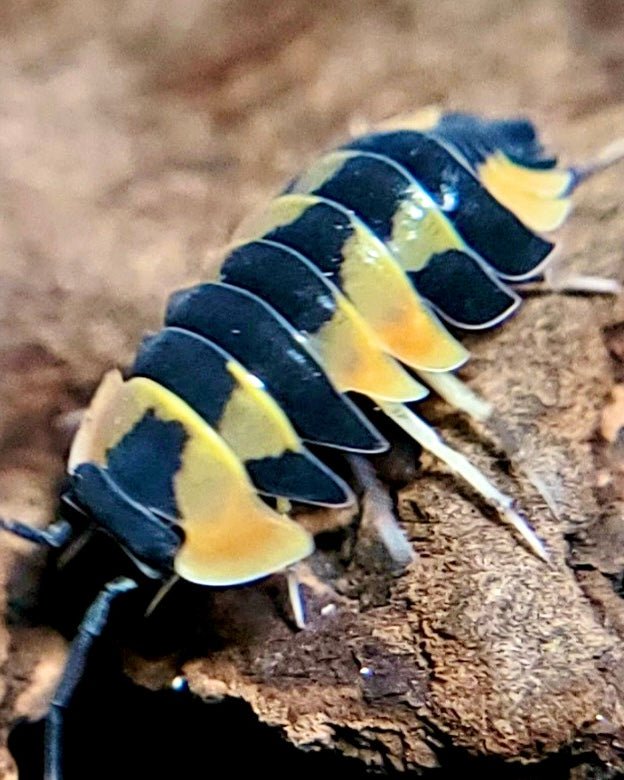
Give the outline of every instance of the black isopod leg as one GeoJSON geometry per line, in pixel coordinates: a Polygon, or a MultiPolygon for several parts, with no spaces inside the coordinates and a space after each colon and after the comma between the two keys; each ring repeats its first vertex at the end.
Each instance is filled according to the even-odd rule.
{"type": "Polygon", "coordinates": [[[89,654],[97,639],[101,636],[108,621],[112,602],[119,596],[137,587],[136,583],[128,578],[120,577],[107,584],[98,595],[87,611],[80,625],[76,636],[71,645],[69,657],[60,682],[52,700],[45,727],[45,780],[63,780],[63,746],[65,713],[70,704],[75,691],[85,672],[89,654]]]}
{"type": "Polygon", "coordinates": [[[16,520],[0,518],[0,529],[20,538],[42,547],[61,551],[56,561],[56,565],[59,569],[64,567],[83,547],[91,537],[95,530],[95,526],[91,525],[76,535],[72,526],[67,520],[61,518],[51,523],[45,528],[41,529],[16,520]]]}
{"type": "Polygon", "coordinates": [[[40,529],[26,524],[20,521],[0,518],[0,529],[19,537],[44,547],[55,548],[63,547],[69,540],[72,534],[72,527],[66,520],[59,520],[51,524],[46,529],[40,529]]]}

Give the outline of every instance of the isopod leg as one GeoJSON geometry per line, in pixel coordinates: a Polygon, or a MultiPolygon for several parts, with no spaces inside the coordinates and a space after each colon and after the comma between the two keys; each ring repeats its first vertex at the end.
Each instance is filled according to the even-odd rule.
{"type": "Polygon", "coordinates": [[[305,611],[305,606],[301,591],[300,582],[296,566],[291,566],[286,570],[286,575],[288,590],[289,600],[293,614],[296,627],[303,630],[306,626],[305,611]]]}
{"type": "Polygon", "coordinates": [[[144,617],[150,617],[163,600],[167,596],[174,586],[178,583],[180,579],[179,575],[174,574],[161,586],[145,610],[144,617]]]}
{"type": "Polygon", "coordinates": [[[506,454],[526,477],[544,500],[549,509],[555,517],[559,516],[557,502],[546,484],[520,456],[521,446],[515,434],[501,417],[497,415],[492,405],[477,394],[463,382],[451,373],[418,372],[421,377],[442,398],[453,407],[464,412],[473,419],[485,424],[496,437],[506,454]]]}
{"type": "MultiPolygon", "coordinates": [[[[306,627],[306,619],[305,602],[302,594],[300,580],[298,572],[298,567],[296,564],[287,568],[286,573],[286,577],[289,601],[294,621],[297,628],[301,630],[306,627]]],[[[288,515],[291,509],[291,502],[287,499],[283,497],[277,497],[276,502],[277,511],[282,514],[288,515]]]]}
{"type": "Polygon", "coordinates": [[[487,422],[493,413],[493,406],[480,396],[452,373],[446,372],[417,371],[418,375],[442,398],[455,408],[464,412],[472,418],[480,422],[487,422]]]}
{"type": "Polygon", "coordinates": [[[46,529],[40,529],[15,520],[0,518],[0,529],[19,537],[44,547],[57,548],[64,546],[70,538],[72,533],[72,527],[66,520],[59,520],[51,524],[46,529]]]}
{"type": "Polygon", "coordinates": [[[0,518],[0,529],[40,546],[55,549],[65,548],[61,553],[57,561],[57,567],[61,568],[73,558],[84,546],[89,540],[94,532],[94,526],[88,527],[83,531],[73,538],[74,530],[68,521],[60,519],[50,524],[43,530],[15,520],[0,518]]]}
{"type": "MultiPolygon", "coordinates": [[[[616,280],[592,275],[577,274],[566,269],[563,263],[557,262],[558,258],[554,258],[545,269],[544,276],[544,288],[558,292],[578,292],[590,294],[611,295],[618,295],[622,290],[622,284],[616,280]]],[[[608,168],[624,160],[624,138],[620,138],[605,147],[588,163],[570,168],[572,179],[568,194],[577,188],[579,184],[608,168]]]]}
{"type": "Polygon", "coordinates": [[[362,517],[361,524],[371,526],[399,570],[403,570],[414,558],[413,550],[397,521],[394,510],[393,502],[387,490],[377,478],[373,466],[365,457],[349,453],[347,457],[355,477],[363,492],[362,503],[362,517]]]}
{"type": "Polygon", "coordinates": [[[544,289],[560,293],[582,293],[594,295],[618,295],[622,290],[622,285],[618,280],[610,278],[576,273],[566,268],[564,263],[555,258],[544,270],[544,289]]]}
{"type": "Polygon", "coordinates": [[[543,544],[529,525],[527,519],[516,509],[514,500],[497,489],[468,459],[445,444],[434,430],[403,405],[391,403],[376,398],[376,402],[385,413],[425,448],[445,463],[468,483],[493,506],[498,510],[502,518],[516,530],[535,554],[543,560],[548,561],[548,554],[543,544]]]}
{"type": "Polygon", "coordinates": [[[624,160],[624,138],[619,138],[607,145],[596,154],[593,159],[582,165],[572,167],[573,181],[570,189],[573,190],[581,183],[592,176],[624,160]]]}
{"type": "Polygon", "coordinates": [[[85,672],[89,654],[95,642],[101,635],[108,621],[111,605],[116,597],[136,587],[136,583],[131,579],[120,577],[108,583],[98,595],[89,608],[70,647],[69,657],[61,679],[51,703],[45,726],[45,780],[63,780],[63,749],[65,713],[70,704],[75,691],[85,672]]]}

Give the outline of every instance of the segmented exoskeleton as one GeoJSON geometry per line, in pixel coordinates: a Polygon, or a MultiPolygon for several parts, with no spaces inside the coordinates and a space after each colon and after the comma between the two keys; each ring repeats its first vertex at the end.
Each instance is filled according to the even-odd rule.
{"type": "MultiPolygon", "coordinates": [[[[314,504],[338,506],[353,502],[351,488],[304,445],[303,441],[361,455],[383,451],[389,445],[348,394],[362,394],[478,490],[544,559],[548,553],[512,502],[459,453],[448,447],[411,407],[432,389],[481,421],[494,417],[491,406],[471,393],[452,373],[469,358],[455,332],[490,328],[510,317],[522,300],[511,284],[535,278],[545,269],[553,244],[540,234],[557,228],[569,213],[571,192],[588,174],[622,157],[620,148],[609,149],[586,168],[560,168],[544,151],[530,121],[485,121],[469,115],[430,112],[391,122],[321,157],[259,216],[247,221],[220,266],[218,278],[172,295],[162,330],[146,338],[125,377],[118,372],[108,374],[97,391],[73,443],[69,461],[70,488],[64,498],[113,535],[146,575],[169,583],[174,576],[212,587],[245,583],[291,566],[314,551],[311,534],[260,496],[314,504]]],[[[134,584],[126,580],[108,586],[85,619],[48,722],[47,778],[60,778],[60,711],[66,706],[85,661],[85,647],[101,632],[111,600],[134,584]]],[[[63,522],[40,534],[14,522],[4,526],[44,544],[63,545],[72,534],[63,522]]],[[[591,276],[570,281],[590,290],[610,291],[613,286],[591,276]]],[[[290,594],[298,623],[304,621],[295,581],[290,594]]]]}
{"type": "MultiPolygon", "coordinates": [[[[428,112],[387,125],[320,158],[259,216],[243,224],[239,240],[220,266],[219,279],[172,295],[162,331],[144,341],[125,381],[117,374],[107,376],[74,443],[70,461],[74,497],[92,513],[103,518],[102,507],[114,501],[117,526],[130,507],[182,528],[184,539],[177,549],[145,562],[160,570],[166,562],[183,578],[209,585],[228,585],[251,580],[287,566],[312,552],[312,539],[300,526],[271,508],[257,493],[303,502],[338,506],[353,500],[349,488],[303,446],[302,440],[348,451],[373,454],[388,445],[349,398],[350,392],[366,395],[419,442],[441,456],[493,502],[543,558],[546,551],[507,498],[458,454],[447,448],[407,405],[428,394],[415,375],[453,401],[472,397],[450,373],[467,360],[468,353],[447,327],[484,330],[501,322],[517,308],[521,299],[509,283],[535,277],[543,268],[554,245],[537,233],[559,227],[570,209],[570,193],[585,174],[579,169],[561,168],[544,152],[530,121],[485,121],[466,115],[428,112]]],[[[133,538],[120,538],[134,550],[133,538]]]]}

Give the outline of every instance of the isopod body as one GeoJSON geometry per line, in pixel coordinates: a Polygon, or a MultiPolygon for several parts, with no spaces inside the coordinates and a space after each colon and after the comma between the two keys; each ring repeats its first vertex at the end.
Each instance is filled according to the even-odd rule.
{"type": "Polygon", "coordinates": [[[429,446],[507,515],[539,554],[546,553],[504,496],[458,454],[437,445],[432,433],[407,405],[427,395],[427,381],[437,389],[454,386],[452,372],[469,358],[456,329],[485,329],[501,323],[518,308],[521,298],[511,284],[536,277],[544,267],[554,245],[541,234],[559,226],[569,212],[571,191],[582,176],[546,155],[530,122],[523,120],[485,121],[469,115],[426,112],[387,124],[319,158],[261,213],[245,222],[221,265],[218,278],[172,295],[162,331],[145,339],[125,380],[117,373],[105,378],[74,441],[69,466],[74,500],[112,531],[131,553],[164,577],[172,573],[206,585],[243,583],[281,569],[310,554],[314,542],[302,528],[257,495],[332,506],[347,504],[353,497],[350,489],[303,442],[364,454],[382,451],[388,444],[347,394],[364,394],[424,445],[429,446]],[[140,517],[150,517],[143,534],[155,526],[166,541],[155,556],[117,527],[142,527],[140,517]],[[176,526],[182,532],[175,543],[170,533],[176,526]]]}

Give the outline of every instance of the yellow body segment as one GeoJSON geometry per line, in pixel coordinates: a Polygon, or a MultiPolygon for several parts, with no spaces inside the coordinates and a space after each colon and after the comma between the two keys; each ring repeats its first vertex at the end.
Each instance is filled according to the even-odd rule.
{"type": "Polygon", "coordinates": [[[124,383],[121,373],[117,370],[113,370],[106,373],[91,400],[88,408],[84,414],[79,428],[72,442],[68,458],[67,469],[70,474],[74,473],[76,467],[82,463],[90,462],[105,466],[107,450],[112,447],[121,439],[122,435],[117,429],[131,423],[125,419],[118,418],[117,401],[124,383]]]}
{"type": "Polygon", "coordinates": [[[408,402],[422,399],[428,394],[428,390],[408,374],[395,360],[384,353],[374,332],[362,318],[352,304],[336,289],[333,295],[337,308],[333,317],[308,339],[311,347],[317,354],[321,363],[336,386],[342,392],[353,391],[368,395],[373,395],[398,402],[408,402]]]}
{"type": "Polygon", "coordinates": [[[570,173],[558,169],[541,171],[522,167],[508,160],[499,152],[480,165],[478,171],[480,180],[493,197],[517,216],[527,227],[538,232],[546,232],[554,230],[561,226],[569,214],[572,206],[571,199],[554,193],[565,192],[569,184],[570,173]]]}
{"type": "Polygon", "coordinates": [[[383,243],[361,224],[355,223],[353,235],[345,242],[342,252],[344,260],[340,271],[345,292],[362,317],[372,328],[386,351],[413,368],[432,371],[449,371],[461,365],[468,357],[467,351],[457,340],[453,338],[416,292],[396,260],[392,257],[383,243]]]}
{"type": "MultiPolygon", "coordinates": [[[[235,240],[230,249],[253,240],[263,237],[277,227],[291,224],[301,217],[306,210],[312,205],[312,198],[307,199],[296,195],[283,195],[272,200],[268,205],[244,218],[236,230],[234,236],[235,240]]],[[[318,202],[319,198],[313,201],[318,202]]]]}
{"type": "MultiPolygon", "coordinates": [[[[314,353],[335,386],[342,392],[359,392],[365,395],[373,394],[386,399],[401,402],[409,402],[422,399],[428,394],[428,390],[408,374],[393,358],[386,354],[375,333],[345,296],[334,285],[327,281],[336,310],[332,317],[313,333],[305,333],[307,344],[314,353]]],[[[299,217],[301,211],[297,208],[295,212],[299,217]]],[[[230,440],[219,427],[226,440],[230,440]]]]}
{"type": "Polygon", "coordinates": [[[443,114],[442,109],[436,105],[428,105],[414,112],[408,112],[392,116],[387,119],[375,124],[373,130],[376,132],[386,131],[391,132],[404,130],[422,132],[428,132],[433,130],[438,124],[443,114]]]}
{"type": "Polygon", "coordinates": [[[313,193],[340,171],[346,161],[357,153],[346,150],[344,151],[340,150],[326,154],[306,168],[304,172],[300,174],[291,186],[290,192],[293,194],[306,194],[313,193]]]}
{"type": "MultiPolygon", "coordinates": [[[[546,232],[554,230],[561,226],[569,214],[572,202],[565,196],[572,183],[573,177],[569,170],[560,168],[539,169],[521,165],[511,160],[502,151],[495,151],[479,166],[477,172],[480,180],[493,197],[510,210],[529,228],[538,232],[546,232]]],[[[430,106],[416,112],[392,117],[375,126],[374,131],[404,131],[433,132],[443,116],[442,110],[435,106],[430,106]]]]}
{"type": "Polygon", "coordinates": [[[236,361],[228,361],[227,369],[237,382],[237,386],[233,391],[224,409],[218,427],[218,432],[234,451],[239,459],[243,461],[279,456],[287,450],[299,452],[303,449],[302,443],[284,412],[264,388],[261,382],[236,361]]]}
{"type": "MultiPolygon", "coordinates": [[[[224,408],[217,430],[241,461],[259,459],[278,456],[287,451],[303,452],[303,444],[285,413],[265,389],[260,381],[236,361],[232,360],[227,363],[227,369],[236,381],[236,386],[224,408]]],[[[116,393],[123,382],[119,372],[109,372],[101,383],[72,446],[70,457],[70,465],[89,461],[103,464],[106,449],[115,444],[108,439],[113,421],[105,418],[104,413],[93,410],[111,408],[109,396],[116,393]],[[96,425],[90,420],[94,417],[100,422],[96,425]]]]}
{"type": "Polygon", "coordinates": [[[70,458],[70,471],[86,459],[106,467],[108,452],[149,412],[165,422],[175,421],[183,426],[187,438],[181,457],[181,465],[173,480],[176,503],[185,538],[175,558],[174,569],[183,578],[203,585],[222,586],[244,583],[280,570],[310,554],[314,546],[312,537],[298,524],[270,509],[257,495],[239,459],[220,436],[177,396],[149,379],[136,377],[124,382],[118,372],[111,372],[105,378],[92,403],[74,444],[70,458]]]}
{"type": "Polygon", "coordinates": [[[452,250],[465,251],[466,245],[453,226],[431,199],[419,186],[413,185],[409,190],[406,197],[400,204],[393,218],[392,231],[389,247],[396,256],[405,271],[418,271],[425,267],[430,259],[437,254],[452,250]]]}
{"type": "MultiPolygon", "coordinates": [[[[445,328],[417,293],[402,268],[384,244],[350,212],[338,204],[330,204],[349,217],[352,229],[342,246],[342,261],[335,266],[345,294],[362,317],[373,330],[384,350],[413,368],[434,371],[449,371],[461,365],[468,358],[468,352],[445,328]]],[[[283,195],[273,200],[265,212],[246,222],[241,231],[241,238],[248,240],[261,237],[280,227],[292,224],[309,208],[326,201],[314,195],[283,195]]]]}
{"type": "Polygon", "coordinates": [[[490,176],[495,176],[500,182],[504,181],[517,189],[544,199],[554,199],[564,197],[569,190],[573,182],[573,174],[566,168],[532,168],[521,165],[511,160],[502,151],[497,151],[479,166],[480,178],[484,169],[488,171],[490,176]]]}

